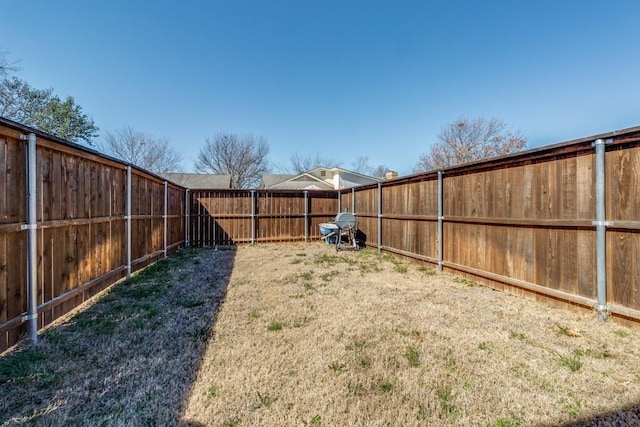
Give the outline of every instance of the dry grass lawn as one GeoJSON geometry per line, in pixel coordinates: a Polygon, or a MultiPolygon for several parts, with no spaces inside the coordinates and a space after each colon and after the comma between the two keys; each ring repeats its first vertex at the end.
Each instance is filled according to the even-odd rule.
{"type": "Polygon", "coordinates": [[[185,251],[134,282],[121,284],[91,307],[45,332],[38,347],[19,349],[0,359],[0,424],[75,425],[338,426],[454,425],[473,426],[589,425],[639,425],[640,406],[640,328],[597,322],[597,315],[549,307],[487,288],[370,250],[336,252],[331,245],[299,244],[240,246],[237,251],[185,251]]]}
{"type": "Polygon", "coordinates": [[[627,408],[627,414],[611,414],[619,422],[637,423],[640,400],[640,344],[638,331],[612,322],[599,324],[594,314],[555,309],[477,285],[369,251],[336,253],[331,246],[295,245],[240,247],[227,295],[186,408],[185,419],[206,425],[234,426],[279,425],[381,426],[394,425],[483,425],[487,426],[554,425],[579,421],[601,413],[627,408]]]}

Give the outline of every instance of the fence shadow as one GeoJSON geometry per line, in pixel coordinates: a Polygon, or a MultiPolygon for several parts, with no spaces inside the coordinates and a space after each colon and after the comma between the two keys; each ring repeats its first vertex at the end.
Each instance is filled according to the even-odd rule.
{"type": "Polygon", "coordinates": [[[201,369],[207,347],[215,329],[218,312],[225,298],[235,259],[235,250],[200,249],[179,251],[167,260],[150,266],[129,281],[118,284],[91,306],[43,332],[38,346],[27,346],[5,356],[0,368],[23,369],[24,373],[15,372],[22,385],[17,390],[10,377],[0,375],[0,424],[37,415],[38,425],[98,425],[102,424],[153,425],[199,425],[182,419],[197,375],[201,369]],[[32,360],[28,365],[21,360],[32,360]]]}
{"type": "Polygon", "coordinates": [[[567,423],[547,425],[544,427],[565,427],[606,426],[640,426],[640,401],[637,403],[623,407],[619,409],[606,412],[589,417],[583,417],[567,423]]]}

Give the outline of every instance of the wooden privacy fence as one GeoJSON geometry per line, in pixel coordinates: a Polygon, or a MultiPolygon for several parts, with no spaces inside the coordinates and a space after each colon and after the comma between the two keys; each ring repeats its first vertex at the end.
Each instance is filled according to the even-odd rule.
{"type": "Polygon", "coordinates": [[[640,321],[640,128],[633,128],[483,162],[408,177],[371,186],[341,191],[341,205],[353,206],[360,231],[366,236],[367,244],[393,253],[432,263],[443,269],[465,275],[497,288],[537,295],[540,299],[555,300],[596,308],[602,320],[610,313],[640,321]]]}
{"type": "Polygon", "coordinates": [[[247,243],[306,240],[319,237],[318,224],[331,220],[336,215],[339,201],[337,191],[301,190],[196,190],[188,192],[191,208],[188,220],[189,225],[190,245],[198,247],[247,243]]]}
{"type": "Polygon", "coordinates": [[[185,189],[144,171],[71,143],[52,137],[0,118],[0,267],[0,352],[13,345],[27,329],[27,325],[37,329],[45,326],[126,275],[160,258],[184,243],[185,189]]]}
{"type": "Polygon", "coordinates": [[[605,134],[491,160],[340,191],[288,190],[187,190],[160,177],[79,146],[0,118],[0,259],[0,352],[14,344],[29,326],[30,334],[66,313],[111,284],[182,245],[205,246],[319,239],[318,224],[332,219],[336,213],[346,209],[356,214],[359,238],[369,246],[437,265],[439,270],[450,270],[501,289],[536,295],[542,299],[595,307],[603,320],[608,313],[640,321],[640,127],[605,134]]]}

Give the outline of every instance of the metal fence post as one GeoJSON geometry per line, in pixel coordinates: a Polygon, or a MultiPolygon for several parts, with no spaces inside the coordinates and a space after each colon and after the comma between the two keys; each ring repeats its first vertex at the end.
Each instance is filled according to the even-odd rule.
{"type": "Polygon", "coordinates": [[[608,310],[606,306],[607,299],[606,290],[606,227],[614,224],[606,221],[605,178],[605,144],[611,140],[598,139],[594,142],[596,159],[595,163],[596,199],[596,218],[593,223],[596,227],[596,269],[597,291],[597,304],[596,309],[598,313],[598,318],[601,322],[605,321],[608,315],[608,310]]]}
{"type": "Polygon", "coordinates": [[[308,222],[309,220],[308,215],[309,217],[308,200],[308,190],[305,190],[304,193],[304,242],[308,242],[309,223],[308,222]]]}
{"type": "Polygon", "coordinates": [[[443,171],[438,171],[437,194],[438,199],[437,214],[438,218],[437,233],[437,240],[438,262],[437,271],[442,273],[443,267],[443,223],[444,219],[443,204],[444,195],[443,182],[443,171]]]}
{"type": "Polygon", "coordinates": [[[255,190],[251,190],[251,245],[255,244],[256,219],[256,207],[255,194],[256,194],[255,190]]]}
{"type": "Polygon", "coordinates": [[[168,203],[168,184],[166,180],[164,182],[164,198],[163,221],[163,257],[167,259],[167,225],[168,203]]]}
{"type": "Polygon", "coordinates": [[[338,209],[337,210],[339,214],[341,211],[341,191],[339,190],[338,189],[337,194],[338,209]]]}
{"type": "Polygon", "coordinates": [[[378,192],[377,196],[378,201],[377,206],[378,204],[377,221],[377,240],[378,252],[381,252],[382,240],[381,231],[382,233],[382,184],[378,182],[378,192]]]}
{"type": "Polygon", "coordinates": [[[184,222],[184,233],[185,247],[189,247],[190,246],[189,235],[190,230],[189,223],[190,201],[189,200],[189,189],[185,189],[185,195],[184,222]]]}
{"type": "Polygon", "coordinates": [[[132,232],[132,199],[131,195],[132,189],[132,174],[131,165],[127,165],[127,179],[126,212],[125,218],[126,224],[126,276],[128,280],[131,276],[132,270],[131,236],[132,232]]]}
{"type": "Polygon", "coordinates": [[[26,160],[27,176],[27,224],[20,228],[27,231],[27,314],[22,320],[27,323],[29,338],[32,344],[37,344],[38,340],[37,333],[38,329],[37,294],[37,197],[36,193],[37,189],[36,146],[36,136],[33,132],[25,136],[20,137],[27,140],[27,156],[26,160]]]}

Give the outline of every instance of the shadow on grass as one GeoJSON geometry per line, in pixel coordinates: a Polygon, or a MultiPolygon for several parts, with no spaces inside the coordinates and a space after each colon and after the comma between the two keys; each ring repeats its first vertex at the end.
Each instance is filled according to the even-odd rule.
{"type": "Polygon", "coordinates": [[[202,363],[203,354],[213,331],[218,311],[225,297],[235,258],[235,250],[220,251],[204,249],[179,251],[167,259],[150,266],[129,280],[116,285],[100,296],[94,304],[44,332],[37,346],[20,345],[0,359],[0,425],[195,425],[181,421],[192,385],[202,363]]]}
{"type": "Polygon", "coordinates": [[[638,403],[624,407],[620,409],[602,413],[589,417],[580,417],[573,421],[559,424],[553,424],[553,426],[566,427],[605,426],[640,426],[640,401],[638,403]]]}

